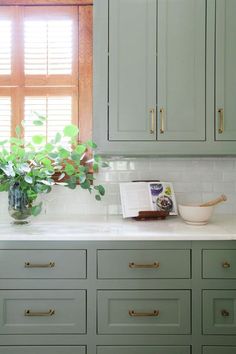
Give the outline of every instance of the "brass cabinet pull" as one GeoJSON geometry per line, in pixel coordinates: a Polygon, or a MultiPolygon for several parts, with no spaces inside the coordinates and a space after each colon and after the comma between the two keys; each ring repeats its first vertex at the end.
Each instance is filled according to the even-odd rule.
{"type": "Polygon", "coordinates": [[[155,132],[155,110],[153,107],[151,110],[150,108],[150,112],[149,110],[151,117],[151,123],[150,134],[154,134],[155,132]]]}
{"type": "Polygon", "coordinates": [[[25,268],[54,268],[55,266],[55,262],[51,262],[44,264],[34,264],[29,262],[25,262],[25,268]]]}
{"type": "Polygon", "coordinates": [[[55,310],[53,309],[49,309],[49,310],[45,312],[40,312],[42,311],[36,312],[29,310],[31,309],[26,309],[28,310],[25,310],[24,315],[27,317],[46,317],[53,316],[55,314],[55,310]]]}
{"type": "Polygon", "coordinates": [[[160,133],[163,134],[164,134],[165,130],[164,117],[164,108],[161,108],[160,111],[160,133]]]}
{"type": "Polygon", "coordinates": [[[226,261],[223,263],[222,262],[222,267],[226,269],[231,267],[230,263],[226,261]]]}
{"type": "Polygon", "coordinates": [[[149,269],[158,269],[160,267],[160,263],[159,262],[155,262],[151,264],[137,264],[133,262],[130,262],[129,264],[129,268],[134,269],[141,268],[146,269],[144,268],[149,269]]]}
{"type": "Polygon", "coordinates": [[[219,119],[219,131],[218,129],[219,134],[223,134],[224,132],[224,112],[223,108],[219,108],[221,109],[218,109],[219,117],[220,121],[219,119]]]}
{"type": "Polygon", "coordinates": [[[152,312],[137,312],[133,310],[129,310],[129,316],[132,317],[155,317],[159,316],[160,312],[159,310],[155,310],[152,312]]]}
{"type": "Polygon", "coordinates": [[[229,317],[230,315],[229,311],[228,311],[224,309],[222,310],[221,311],[221,315],[224,317],[229,317]]]}

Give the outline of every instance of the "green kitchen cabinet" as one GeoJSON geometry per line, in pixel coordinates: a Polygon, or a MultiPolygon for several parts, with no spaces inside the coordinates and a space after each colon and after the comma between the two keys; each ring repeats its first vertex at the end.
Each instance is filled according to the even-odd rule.
{"type": "Polygon", "coordinates": [[[178,346],[121,346],[117,347],[113,346],[102,347],[102,346],[97,348],[97,354],[150,354],[190,354],[190,347],[178,346]]]}
{"type": "Polygon", "coordinates": [[[156,103],[156,0],[110,0],[109,5],[109,50],[108,54],[109,58],[109,95],[108,99],[109,111],[109,141],[134,140],[155,140],[156,138],[154,123],[156,103]]]}
{"type": "Polygon", "coordinates": [[[205,0],[158,0],[158,29],[157,33],[158,51],[158,56],[157,60],[158,68],[158,75],[157,79],[158,95],[157,99],[158,109],[158,140],[169,141],[205,141],[206,109],[206,90],[205,86],[206,72],[206,4],[205,0]]]}
{"type": "Polygon", "coordinates": [[[235,19],[236,15],[236,0],[216,0],[216,108],[215,106],[216,114],[216,119],[215,123],[216,129],[216,140],[231,140],[236,141],[236,72],[235,68],[236,58],[236,43],[235,39],[236,35],[236,23],[235,19]]]}
{"type": "Polygon", "coordinates": [[[236,30],[236,0],[95,0],[94,5],[94,107],[93,136],[98,145],[98,151],[102,154],[183,156],[188,155],[236,155],[236,120],[234,116],[236,109],[235,91],[236,87],[236,46],[235,42],[236,30]]]}

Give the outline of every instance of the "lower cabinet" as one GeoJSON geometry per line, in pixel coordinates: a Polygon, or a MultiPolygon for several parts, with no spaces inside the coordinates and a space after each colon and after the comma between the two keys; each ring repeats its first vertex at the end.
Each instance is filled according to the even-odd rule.
{"type": "Polygon", "coordinates": [[[189,354],[192,352],[191,351],[190,347],[184,346],[100,346],[102,347],[97,347],[97,353],[95,354],[189,354]]]}
{"type": "Polygon", "coordinates": [[[236,354],[236,241],[76,241],[10,241],[4,242],[0,240],[0,315],[0,354],[236,354]]]}
{"type": "Polygon", "coordinates": [[[3,346],[1,347],[0,348],[0,354],[86,354],[86,348],[82,346],[69,346],[65,347],[55,346],[49,347],[51,346],[23,346],[15,347],[3,346]]]}

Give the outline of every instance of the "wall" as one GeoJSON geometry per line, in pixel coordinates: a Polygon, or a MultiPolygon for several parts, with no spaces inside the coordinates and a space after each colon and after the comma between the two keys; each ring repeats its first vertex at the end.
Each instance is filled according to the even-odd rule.
{"type": "MultiPolygon", "coordinates": [[[[164,181],[170,181],[173,183],[177,198],[177,202],[189,202],[198,203],[215,197],[223,193],[227,195],[229,199],[227,203],[223,204],[216,209],[216,213],[236,213],[236,158],[225,158],[113,158],[109,160],[110,167],[101,171],[98,176],[98,181],[106,186],[106,196],[102,202],[95,201],[94,196],[90,196],[87,192],[79,189],[72,191],[66,188],[57,186],[49,195],[43,196],[44,208],[42,215],[38,220],[48,220],[59,217],[65,219],[74,216],[92,214],[119,214],[121,211],[119,193],[119,182],[124,182],[139,179],[158,179],[164,181]]],[[[0,193],[0,222],[8,221],[7,202],[7,197],[6,193],[0,193]]]]}

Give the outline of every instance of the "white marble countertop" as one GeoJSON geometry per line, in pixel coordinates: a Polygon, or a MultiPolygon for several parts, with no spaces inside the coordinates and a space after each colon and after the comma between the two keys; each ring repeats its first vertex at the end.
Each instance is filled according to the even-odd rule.
{"type": "Polygon", "coordinates": [[[121,240],[140,240],[154,240],[171,241],[182,240],[186,241],[197,240],[236,240],[236,215],[215,215],[209,224],[204,226],[193,226],[187,225],[178,217],[170,217],[166,220],[154,221],[137,221],[129,219],[123,220],[121,216],[111,217],[93,215],[89,217],[79,216],[70,220],[61,221],[55,220],[40,222],[34,221],[26,225],[0,224],[0,241],[9,241],[13,240],[20,241],[39,241],[43,240],[54,241],[82,240],[84,241],[121,240]]]}

